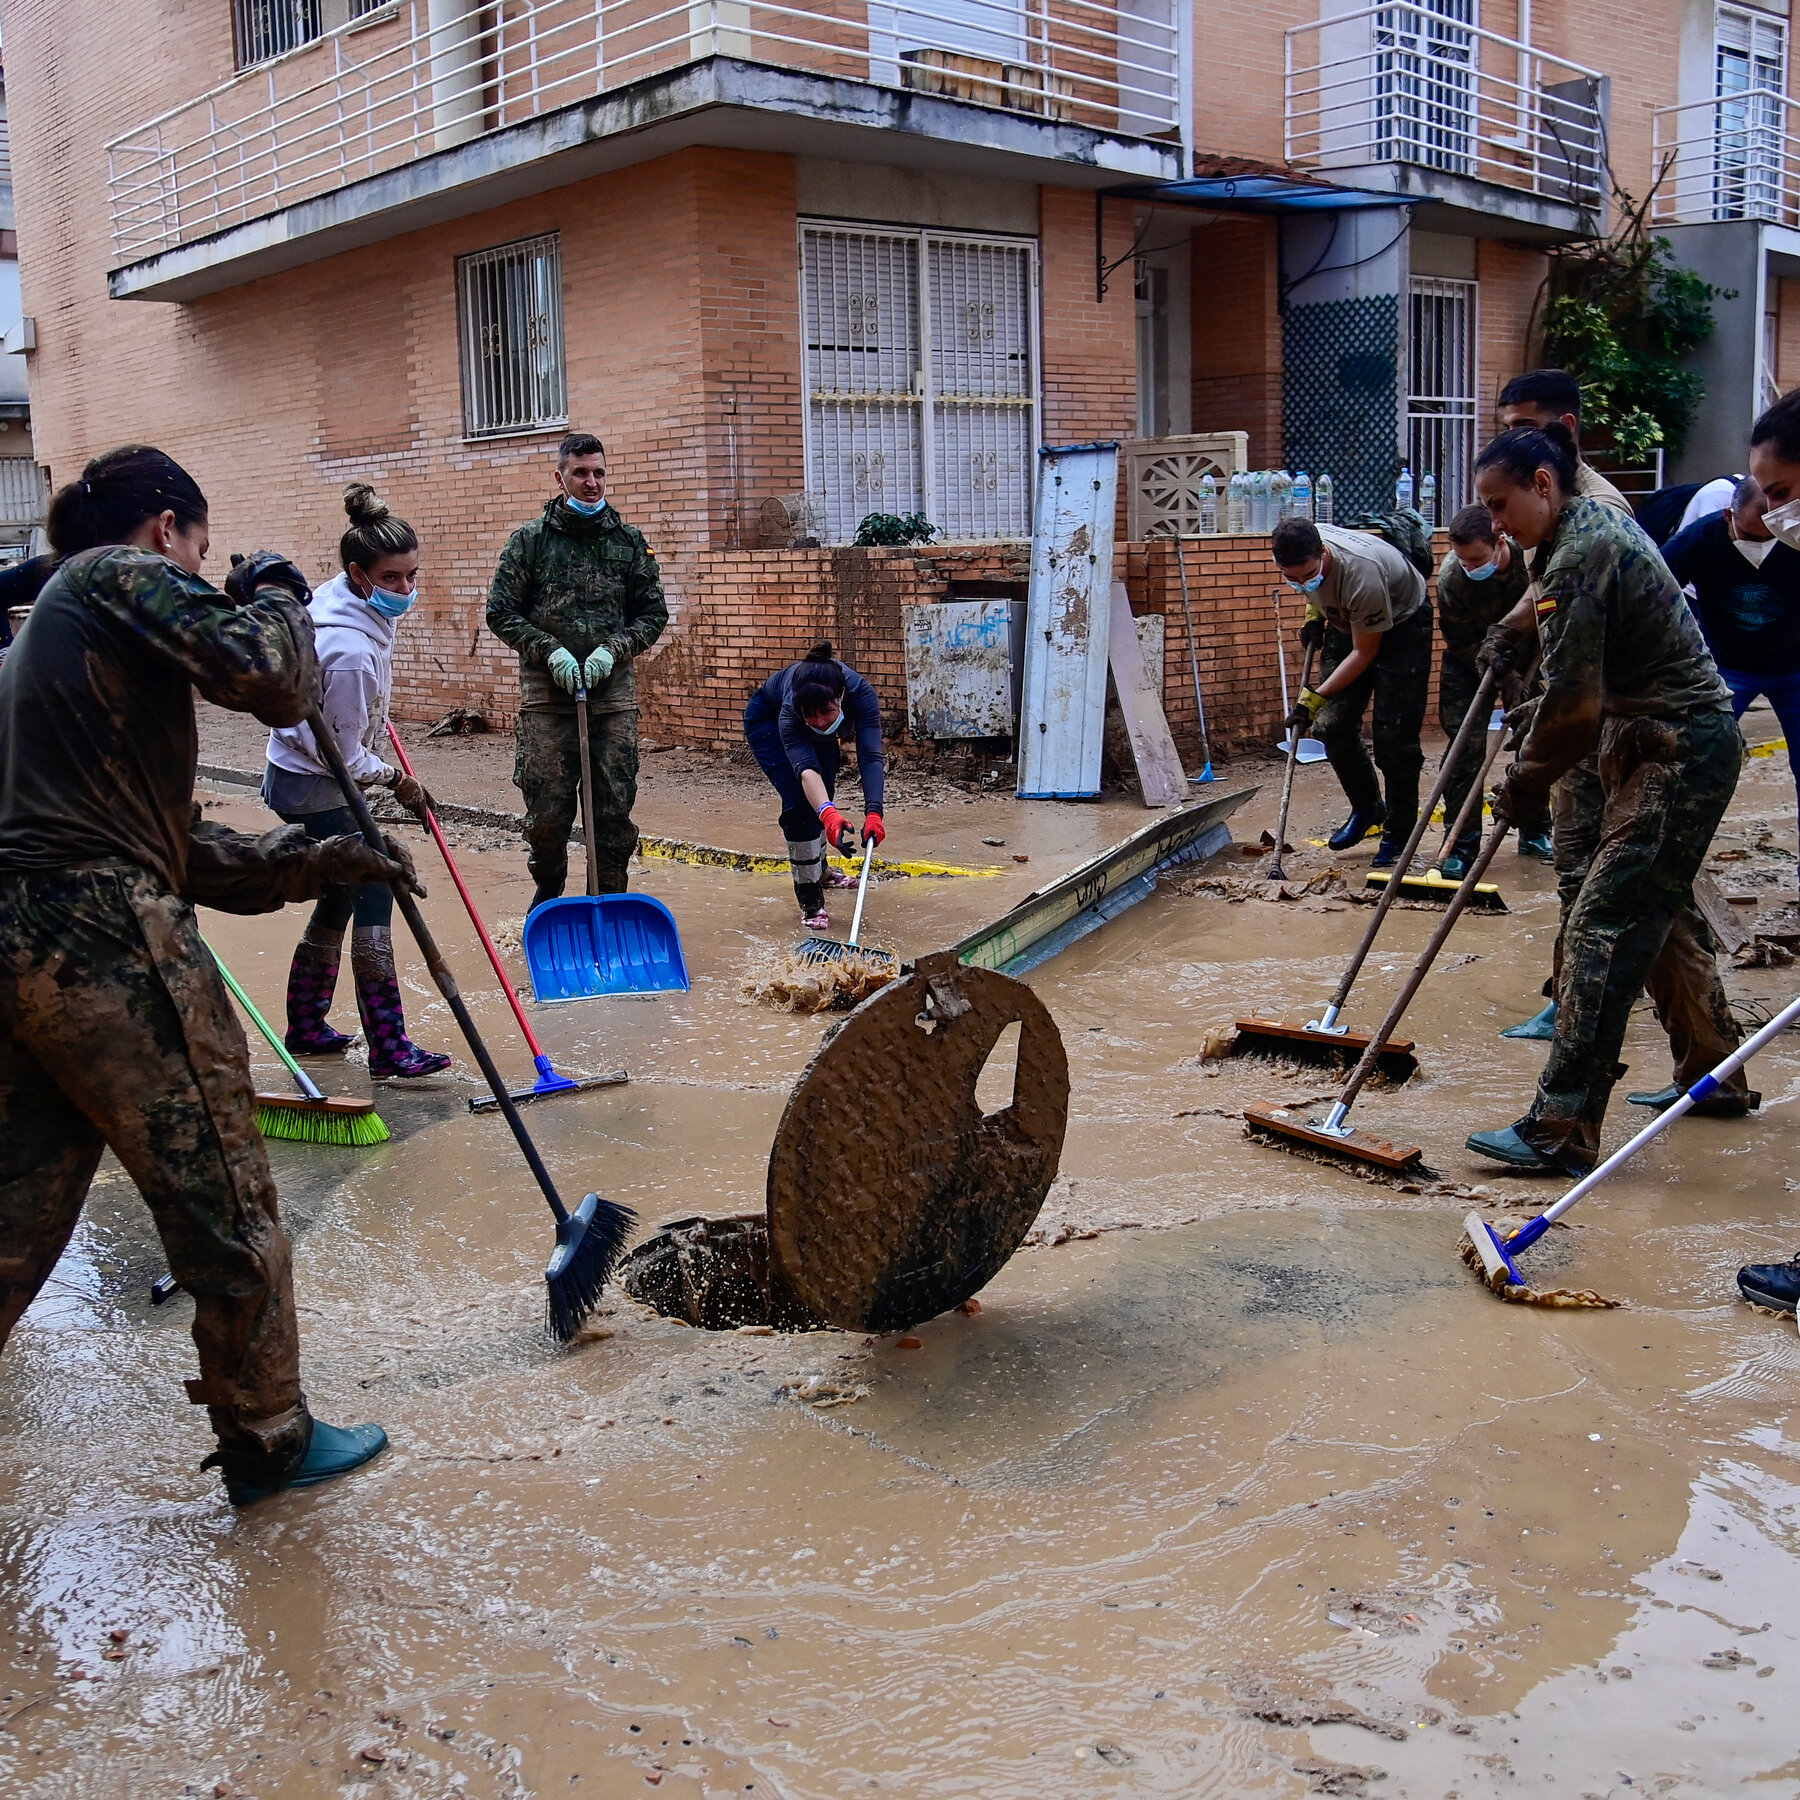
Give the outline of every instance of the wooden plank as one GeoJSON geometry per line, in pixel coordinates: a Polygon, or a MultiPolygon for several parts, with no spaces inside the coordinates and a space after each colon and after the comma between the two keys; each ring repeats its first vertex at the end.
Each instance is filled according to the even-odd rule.
{"type": "Polygon", "coordinates": [[[1303,1114],[1295,1110],[1262,1103],[1251,1103],[1244,1108],[1246,1124],[1275,1136],[1290,1139],[1327,1153],[1368,1162],[1390,1170],[1403,1170],[1420,1161],[1422,1154],[1420,1147],[1402,1144],[1352,1128],[1348,1135],[1341,1137],[1318,1130],[1303,1114]]]}
{"type": "Polygon", "coordinates": [[[1188,797],[1188,781],[1157,693],[1149,678],[1124,581],[1113,581],[1107,648],[1114,684],[1132,752],[1144,804],[1155,809],[1180,804],[1188,797]]]}
{"type": "Polygon", "coordinates": [[[1118,463],[1117,442],[1041,448],[1027,611],[1016,790],[1020,798],[1092,798],[1099,793],[1104,723],[1118,463]]]}
{"type": "Polygon", "coordinates": [[[1695,903],[1726,954],[1734,954],[1751,942],[1751,933],[1737,917],[1709,871],[1703,869],[1694,877],[1693,888],[1695,903]]]}

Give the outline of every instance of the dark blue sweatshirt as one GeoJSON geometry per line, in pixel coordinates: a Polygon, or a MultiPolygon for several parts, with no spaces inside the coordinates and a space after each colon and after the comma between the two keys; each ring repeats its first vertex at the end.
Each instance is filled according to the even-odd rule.
{"type": "Polygon", "coordinates": [[[841,720],[835,732],[826,737],[810,729],[794,703],[793,692],[797,673],[809,665],[793,663],[770,677],[756,693],[751,706],[775,721],[784,752],[797,775],[811,769],[831,786],[838,768],[840,738],[853,731],[866,811],[883,811],[884,787],[884,757],[879,702],[873,686],[853,669],[839,661],[845,680],[841,720]]]}
{"type": "Polygon", "coordinates": [[[1725,512],[1705,516],[1665,544],[1662,555],[1677,580],[1696,594],[1695,613],[1719,667],[1750,675],[1781,676],[1800,672],[1800,552],[1778,541],[1758,567],[1741,554],[1730,535],[1725,512]]]}

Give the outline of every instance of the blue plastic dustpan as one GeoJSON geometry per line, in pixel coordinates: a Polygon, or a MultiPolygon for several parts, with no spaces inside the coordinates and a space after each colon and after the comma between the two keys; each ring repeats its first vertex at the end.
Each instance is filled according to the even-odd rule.
{"type": "Polygon", "coordinates": [[[545,1003],[630,994],[689,990],[690,982],[674,916],[664,904],[650,895],[628,893],[600,896],[559,898],[544,902],[531,912],[524,927],[523,945],[536,1000],[545,1003]]]}

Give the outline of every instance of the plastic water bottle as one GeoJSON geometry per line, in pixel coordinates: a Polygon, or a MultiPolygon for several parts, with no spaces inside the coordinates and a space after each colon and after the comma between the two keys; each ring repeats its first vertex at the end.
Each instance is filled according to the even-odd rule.
{"type": "Polygon", "coordinates": [[[1434,473],[1428,470],[1422,477],[1419,489],[1419,509],[1429,528],[1435,528],[1437,521],[1437,481],[1434,473]]]}
{"type": "Polygon", "coordinates": [[[1219,529],[1218,514],[1218,489],[1215,477],[1209,472],[1202,477],[1198,494],[1199,533],[1203,535],[1216,535],[1219,529]]]}
{"type": "Polygon", "coordinates": [[[1311,520],[1313,516],[1314,502],[1312,485],[1305,471],[1301,470],[1296,472],[1293,480],[1291,506],[1291,516],[1304,520],[1311,520]]]}
{"type": "Polygon", "coordinates": [[[1234,471],[1228,480],[1226,531],[1232,534],[1244,534],[1247,528],[1246,476],[1244,471],[1234,471]]]}
{"type": "Polygon", "coordinates": [[[1293,478],[1285,468],[1274,472],[1271,483],[1272,517],[1271,528],[1290,516],[1292,502],[1293,478]]]}
{"type": "Polygon", "coordinates": [[[1415,490],[1414,478],[1409,466],[1403,464],[1395,489],[1395,504],[1397,508],[1410,509],[1414,506],[1415,490]]]}
{"type": "Polygon", "coordinates": [[[1321,472],[1317,482],[1314,509],[1315,524],[1328,525],[1333,524],[1334,488],[1332,478],[1327,472],[1321,472]]]}
{"type": "Polygon", "coordinates": [[[1272,471],[1260,470],[1252,476],[1251,509],[1251,531],[1255,534],[1268,534],[1272,528],[1269,514],[1272,489],[1272,471]]]}

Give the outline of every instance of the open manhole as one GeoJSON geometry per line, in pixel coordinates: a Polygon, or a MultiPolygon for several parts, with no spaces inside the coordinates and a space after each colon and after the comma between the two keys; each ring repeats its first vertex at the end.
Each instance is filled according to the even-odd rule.
{"type": "Polygon", "coordinates": [[[767,1220],[761,1213],[717,1219],[689,1218],[667,1224],[622,1260],[616,1277],[628,1295],[659,1313],[705,1330],[726,1331],[753,1324],[794,1332],[824,1328],[825,1321],[807,1310],[770,1268],[767,1220]]]}

